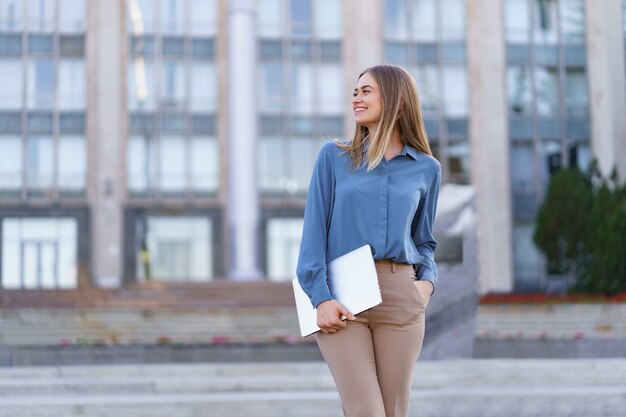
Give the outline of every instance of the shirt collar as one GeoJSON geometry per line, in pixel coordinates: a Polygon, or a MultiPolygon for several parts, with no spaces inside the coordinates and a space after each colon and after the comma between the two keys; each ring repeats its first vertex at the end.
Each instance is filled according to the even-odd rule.
{"type": "MultiPolygon", "coordinates": [[[[412,147],[407,144],[404,144],[403,148],[399,155],[408,155],[412,158],[417,161],[418,159],[418,151],[412,147]]],[[[366,141],[362,149],[362,153],[365,154],[367,151],[370,145],[370,140],[366,141]]]]}

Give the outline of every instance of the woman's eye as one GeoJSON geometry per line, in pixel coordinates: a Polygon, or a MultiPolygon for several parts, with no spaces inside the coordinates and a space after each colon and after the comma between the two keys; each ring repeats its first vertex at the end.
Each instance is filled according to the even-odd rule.
{"type": "Polygon", "coordinates": [[[353,93],[352,95],[353,97],[357,97],[358,94],[357,93],[353,93]]]}

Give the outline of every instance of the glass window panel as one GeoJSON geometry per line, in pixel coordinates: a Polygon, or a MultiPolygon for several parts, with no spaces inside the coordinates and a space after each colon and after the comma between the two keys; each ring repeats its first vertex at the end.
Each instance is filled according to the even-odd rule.
{"type": "Polygon", "coordinates": [[[578,70],[568,69],[566,73],[566,89],[565,93],[566,97],[566,104],[569,115],[574,115],[583,116],[587,114],[588,101],[587,86],[587,79],[585,71],[582,69],[578,70]]]}
{"type": "Polygon", "coordinates": [[[318,85],[323,87],[318,89],[320,102],[319,105],[320,114],[326,114],[341,113],[345,105],[343,93],[345,89],[343,85],[343,74],[341,64],[336,64],[324,63],[319,65],[319,81],[318,85]]]}
{"type": "Polygon", "coordinates": [[[21,124],[21,112],[0,112],[0,133],[19,133],[22,131],[21,124]]]}
{"type": "Polygon", "coordinates": [[[154,37],[150,36],[131,36],[130,41],[130,54],[133,56],[145,56],[147,57],[154,54],[155,51],[154,46],[154,37]]]}
{"type": "Polygon", "coordinates": [[[214,114],[196,114],[192,116],[192,133],[196,135],[216,135],[216,118],[214,114]]]}
{"type": "Polygon", "coordinates": [[[28,80],[28,108],[40,108],[45,109],[52,108],[54,101],[54,90],[55,70],[53,61],[50,59],[33,59],[29,61],[28,80]]]}
{"type": "Polygon", "coordinates": [[[217,104],[217,75],[214,63],[194,62],[191,66],[191,85],[194,87],[190,89],[190,110],[195,111],[212,112],[216,110],[217,104]]]}
{"type": "Polygon", "coordinates": [[[307,41],[293,41],[291,44],[291,49],[290,51],[292,59],[295,60],[307,61],[311,59],[311,43],[307,41]]]}
{"type": "Polygon", "coordinates": [[[322,116],[320,119],[320,132],[323,138],[327,139],[330,138],[338,138],[344,136],[343,116],[322,116]]]}
{"type": "Polygon", "coordinates": [[[578,167],[581,171],[586,172],[588,171],[593,155],[590,148],[589,143],[578,143],[570,146],[570,166],[574,166],[578,167]]]}
{"type": "Polygon", "coordinates": [[[0,82],[0,109],[22,109],[22,83],[23,77],[22,64],[21,60],[13,59],[0,59],[0,74],[2,74],[2,82],[0,82]]]}
{"type": "Polygon", "coordinates": [[[82,136],[62,136],[59,138],[58,161],[58,188],[66,190],[84,190],[86,185],[86,175],[87,171],[86,160],[86,149],[85,138],[82,136]]]}
{"type": "Polygon", "coordinates": [[[512,145],[511,170],[512,184],[514,188],[530,189],[534,189],[535,185],[535,157],[532,143],[520,143],[516,142],[512,145]]]}
{"type": "Polygon", "coordinates": [[[175,137],[165,137],[161,139],[160,154],[160,159],[161,189],[166,192],[171,191],[184,191],[186,183],[187,149],[185,138],[175,137]]]}
{"type": "Polygon", "coordinates": [[[574,66],[585,67],[587,58],[585,46],[567,46],[567,44],[564,48],[565,66],[574,66]]]}
{"type": "Polygon", "coordinates": [[[154,63],[150,60],[144,60],[141,56],[131,60],[129,64],[128,89],[128,104],[130,110],[135,110],[142,109],[153,110],[156,106],[154,83],[154,63]]]}
{"type": "Polygon", "coordinates": [[[383,2],[384,4],[384,35],[386,40],[408,40],[407,21],[407,13],[405,0],[387,0],[383,2]]]}
{"type": "Polygon", "coordinates": [[[59,0],[59,28],[60,32],[69,33],[77,33],[85,31],[86,15],[86,0],[59,0]]]}
{"type": "Polygon", "coordinates": [[[535,49],[536,64],[539,65],[554,66],[558,65],[559,59],[558,50],[556,46],[544,46],[538,45],[535,49]]]}
{"type": "Polygon", "coordinates": [[[515,64],[515,63],[528,64],[530,63],[530,50],[528,45],[524,44],[525,45],[508,44],[506,48],[507,62],[515,64]]]}
{"type": "Polygon", "coordinates": [[[343,29],[342,8],[343,2],[334,0],[317,0],[313,3],[315,8],[314,12],[315,14],[314,22],[315,26],[315,34],[318,39],[342,39],[343,29]]]}
{"type": "MultiPolygon", "coordinates": [[[[152,276],[148,278],[163,281],[207,281],[211,279],[213,274],[211,237],[212,233],[212,227],[209,219],[202,217],[180,217],[150,216],[145,219],[146,227],[145,242],[149,255],[150,269],[152,276]]],[[[138,279],[146,279],[145,268],[140,250],[136,254],[137,275],[138,279]]]]}
{"type": "Polygon", "coordinates": [[[183,108],[186,95],[186,84],[184,62],[178,61],[164,61],[162,65],[160,95],[161,93],[161,105],[165,108],[183,108]]]}
{"type": "Polygon", "coordinates": [[[435,4],[435,0],[411,0],[412,6],[411,14],[412,32],[412,40],[421,41],[431,42],[436,40],[436,21],[437,23],[435,4]]]}
{"type": "Polygon", "coordinates": [[[260,40],[260,55],[262,59],[281,59],[283,54],[282,49],[282,42],[278,40],[260,40]]]}
{"type": "Polygon", "coordinates": [[[163,55],[176,56],[180,56],[184,55],[185,47],[183,38],[165,38],[165,36],[162,40],[162,51],[163,55]]]}
{"type": "Polygon", "coordinates": [[[300,244],[303,224],[303,218],[270,218],[267,224],[267,269],[268,278],[272,281],[285,281],[290,280],[297,265],[300,244]]]}
{"type": "Polygon", "coordinates": [[[154,141],[140,136],[132,136],[129,140],[127,149],[128,161],[127,170],[128,186],[131,192],[138,192],[147,190],[153,188],[157,177],[156,166],[156,151],[154,141]]]}
{"type": "Polygon", "coordinates": [[[292,65],[291,102],[292,110],[296,113],[311,113],[314,107],[313,82],[312,65],[308,63],[295,63],[292,65]]]}
{"type": "Polygon", "coordinates": [[[257,3],[258,11],[258,26],[259,36],[263,38],[279,38],[282,33],[282,24],[283,20],[281,17],[281,0],[265,0],[257,3]]]}
{"type": "Polygon", "coordinates": [[[444,78],[444,98],[446,115],[451,116],[467,116],[468,112],[468,100],[467,83],[466,68],[459,66],[444,66],[442,70],[442,74],[444,78]]]}
{"type": "Polygon", "coordinates": [[[85,63],[83,59],[63,59],[59,61],[59,78],[58,82],[59,90],[58,105],[60,109],[84,109],[86,105],[85,101],[86,95],[86,74],[85,63]]]}
{"type": "MultiPolygon", "coordinates": [[[[425,43],[420,43],[415,46],[415,59],[419,62],[436,62],[438,53],[437,50],[437,45],[433,43],[423,44],[425,43]]],[[[463,47],[462,56],[464,60],[465,54],[465,47],[463,47]]]]}
{"type": "Polygon", "coordinates": [[[22,56],[22,39],[21,35],[5,34],[0,34],[0,56],[22,56]]]}
{"type": "Polygon", "coordinates": [[[554,140],[543,140],[541,144],[541,179],[540,177],[541,183],[546,188],[552,175],[563,167],[562,154],[562,149],[560,141],[554,140]]]}
{"type": "Polygon", "coordinates": [[[466,118],[456,118],[450,119],[449,117],[446,121],[447,132],[449,136],[451,136],[463,138],[467,137],[468,131],[468,122],[466,118]]]}
{"type": "Polygon", "coordinates": [[[312,117],[308,116],[295,116],[292,120],[292,131],[293,135],[305,136],[309,136],[313,134],[314,128],[314,121],[312,117]]]}
{"type": "Polygon", "coordinates": [[[519,66],[509,66],[507,70],[507,84],[509,111],[512,114],[530,114],[532,110],[532,90],[530,72],[530,68],[519,66]]]}
{"type": "Polygon", "coordinates": [[[442,44],[442,54],[443,60],[451,62],[464,62],[466,58],[466,48],[464,43],[450,42],[442,44]]]}
{"type": "Polygon", "coordinates": [[[27,143],[27,175],[29,188],[38,189],[44,189],[51,188],[53,184],[54,168],[54,146],[52,137],[29,137],[27,143]]]}
{"type": "Polygon", "coordinates": [[[176,133],[185,134],[187,131],[186,119],[185,114],[177,113],[171,113],[169,114],[164,114],[162,118],[162,122],[161,127],[163,132],[172,133],[176,133]]]}
{"type": "Polygon", "coordinates": [[[60,115],[59,125],[59,129],[60,133],[77,133],[81,134],[85,133],[85,113],[67,113],[60,115]]]}
{"type": "Polygon", "coordinates": [[[568,137],[574,139],[588,139],[590,136],[590,122],[588,117],[569,117],[567,122],[568,128],[568,137]]]}
{"type": "Polygon", "coordinates": [[[421,109],[425,112],[436,112],[438,109],[438,104],[439,96],[438,92],[439,80],[439,72],[436,65],[419,65],[411,69],[412,74],[416,81],[420,101],[421,109]]]}
{"type": "Polygon", "coordinates": [[[46,35],[30,35],[28,41],[28,47],[29,53],[34,54],[51,54],[53,49],[53,40],[52,36],[46,35]]]}
{"type": "Polygon", "coordinates": [[[185,18],[184,13],[184,8],[185,2],[178,0],[160,0],[161,8],[161,20],[160,24],[162,33],[167,34],[182,34],[184,31],[184,22],[185,18]]]}
{"type": "Polygon", "coordinates": [[[408,48],[406,43],[402,42],[385,42],[385,57],[387,62],[398,65],[406,65],[408,62],[408,48]]]}
{"type": "Polygon", "coordinates": [[[523,118],[521,119],[513,118],[509,120],[509,128],[511,137],[515,139],[531,139],[533,136],[533,124],[531,118],[523,118]]]}
{"type": "Polygon", "coordinates": [[[259,188],[263,191],[269,191],[271,192],[282,191],[287,181],[284,165],[285,158],[284,141],[279,137],[263,137],[259,140],[258,147],[258,170],[259,188]]]}
{"type": "Polygon", "coordinates": [[[290,0],[291,26],[291,35],[310,36],[311,34],[311,16],[312,12],[311,7],[311,0],[290,0]]]}
{"type": "Polygon", "coordinates": [[[28,27],[31,32],[52,32],[54,29],[54,16],[55,12],[54,7],[54,0],[29,0],[28,7],[28,27]]]}
{"type": "Polygon", "coordinates": [[[556,44],[557,40],[557,0],[531,0],[533,4],[533,18],[534,38],[536,43],[556,44]]]}
{"type": "Polygon", "coordinates": [[[512,197],[513,207],[513,214],[516,219],[533,219],[536,217],[538,206],[537,196],[535,190],[527,191],[521,191],[517,190],[519,191],[514,192],[512,197]]]}
{"type": "Polygon", "coordinates": [[[47,133],[52,134],[53,130],[53,118],[52,113],[47,113],[39,112],[37,113],[29,113],[27,119],[27,128],[29,133],[47,133]]]}
{"type": "Polygon", "coordinates": [[[453,178],[455,178],[459,181],[464,182],[468,180],[471,169],[471,164],[469,142],[455,142],[448,144],[448,166],[449,172],[453,178]]]}
{"type": "Polygon", "coordinates": [[[465,25],[466,19],[465,0],[441,0],[440,2],[441,12],[444,16],[441,20],[442,39],[446,40],[465,40],[465,25]]]}
{"type": "Polygon", "coordinates": [[[127,5],[129,17],[129,32],[138,35],[145,33],[154,33],[155,29],[156,13],[155,3],[154,0],[127,0],[127,5]]]}
{"type": "Polygon", "coordinates": [[[259,73],[260,80],[259,84],[260,90],[258,96],[259,101],[258,105],[260,110],[265,111],[278,111],[283,110],[284,106],[283,97],[283,79],[282,62],[269,62],[260,64],[259,73]]]}
{"type": "Polygon", "coordinates": [[[278,116],[270,115],[272,116],[265,115],[260,116],[260,131],[261,135],[278,135],[282,134],[284,127],[284,121],[282,116],[278,116]]]}
{"type": "Polygon", "coordinates": [[[21,31],[23,27],[23,0],[5,0],[0,3],[0,31],[21,31]]]}
{"type": "MultiPolygon", "coordinates": [[[[217,9],[217,0],[190,0],[190,30],[193,35],[212,36],[216,35],[217,9]]],[[[266,3],[264,1],[258,3],[266,3]]]]}
{"type": "Polygon", "coordinates": [[[131,114],[131,121],[130,129],[131,133],[138,134],[144,136],[150,136],[154,135],[155,129],[155,119],[156,119],[154,114],[144,114],[141,113],[137,114],[131,114]]]}
{"type": "Polygon", "coordinates": [[[290,166],[290,173],[287,191],[291,194],[300,193],[304,193],[308,187],[315,160],[317,147],[316,142],[311,138],[293,138],[290,143],[290,156],[288,159],[290,166]]]}
{"type": "Polygon", "coordinates": [[[529,43],[529,23],[530,21],[528,5],[528,0],[505,0],[505,19],[506,37],[507,41],[515,43],[529,43]]]}
{"type": "Polygon", "coordinates": [[[559,0],[560,11],[560,17],[561,29],[563,36],[563,40],[567,42],[584,42],[585,28],[585,5],[584,0],[559,0]]]}
{"type": "Polygon", "coordinates": [[[192,51],[194,58],[199,59],[203,58],[206,59],[210,59],[214,57],[215,53],[215,43],[213,39],[197,38],[192,39],[192,51]]]}
{"type": "Polygon", "coordinates": [[[14,136],[0,135],[0,193],[4,190],[19,190],[22,186],[22,164],[23,158],[22,141],[19,136],[14,136]]]}
{"type": "Polygon", "coordinates": [[[549,118],[539,118],[539,126],[540,136],[543,138],[561,138],[561,123],[559,119],[549,118]]]}
{"type": "Polygon", "coordinates": [[[540,67],[535,67],[535,79],[537,94],[536,98],[537,104],[537,110],[540,115],[557,115],[559,110],[558,98],[559,94],[558,75],[556,68],[540,67]]]}
{"type": "Polygon", "coordinates": [[[205,137],[195,137],[190,140],[191,151],[190,149],[191,162],[190,166],[191,188],[195,191],[206,192],[218,190],[219,184],[219,158],[218,145],[216,139],[205,137]]]}
{"type": "MultiPolygon", "coordinates": [[[[437,119],[433,119],[425,117],[424,120],[424,125],[430,140],[432,141],[435,137],[439,135],[439,120],[437,119]]],[[[431,142],[431,149],[434,145],[433,142],[432,144],[431,142]]]]}
{"type": "Polygon", "coordinates": [[[61,56],[84,56],[84,36],[60,36],[59,40],[60,44],[59,47],[61,56]]]}
{"type": "Polygon", "coordinates": [[[534,227],[534,223],[515,223],[513,233],[513,240],[515,284],[516,288],[529,290],[531,289],[536,290],[539,286],[539,277],[541,276],[542,260],[542,255],[533,243],[534,227]]]}
{"type": "Polygon", "coordinates": [[[72,219],[59,219],[59,241],[57,266],[58,268],[58,287],[64,289],[75,288],[77,285],[77,276],[78,272],[77,261],[77,246],[78,226],[76,220],[72,219]]]}

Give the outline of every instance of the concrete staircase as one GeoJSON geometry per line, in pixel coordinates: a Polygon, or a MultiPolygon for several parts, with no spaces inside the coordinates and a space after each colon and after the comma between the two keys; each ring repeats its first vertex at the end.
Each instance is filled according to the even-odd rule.
{"type": "MultiPolygon", "coordinates": [[[[0,417],[72,417],[79,416],[102,417],[190,417],[194,416],[213,417],[338,417],[342,415],[333,381],[324,363],[309,363],[142,365],[0,368],[0,417]]],[[[626,409],[626,360],[452,360],[448,361],[423,361],[418,364],[413,384],[411,417],[623,417],[626,409]]]]}

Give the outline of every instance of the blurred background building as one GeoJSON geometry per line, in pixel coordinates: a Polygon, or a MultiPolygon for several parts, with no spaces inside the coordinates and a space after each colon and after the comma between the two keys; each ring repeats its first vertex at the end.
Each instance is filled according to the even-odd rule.
{"type": "Polygon", "coordinates": [[[475,185],[482,292],[543,291],[549,282],[544,260],[532,243],[534,220],[551,174],[563,166],[586,168],[595,155],[605,173],[615,165],[626,178],[626,139],[625,0],[131,0],[0,0],[0,286],[1,290],[118,288],[147,281],[204,282],[221,279],[282,281],[294,276],[308,181],[319,147],[332,137],[351,137],[353,126],[350,98],[359,73],[370,64],[391,63],[406,67],[417,79],[429,139],[442,166],[444,182],[475,185]]]}

